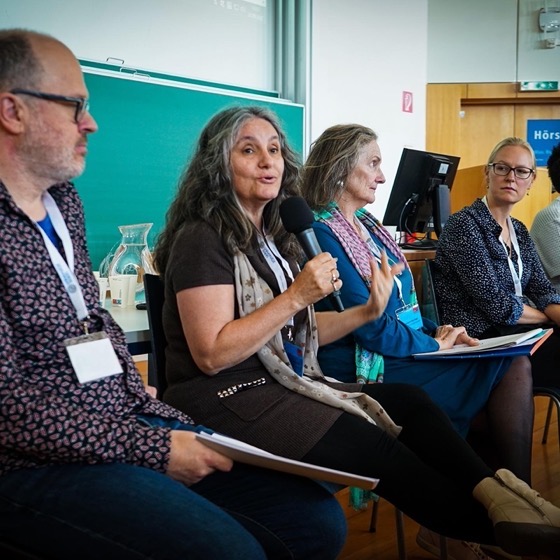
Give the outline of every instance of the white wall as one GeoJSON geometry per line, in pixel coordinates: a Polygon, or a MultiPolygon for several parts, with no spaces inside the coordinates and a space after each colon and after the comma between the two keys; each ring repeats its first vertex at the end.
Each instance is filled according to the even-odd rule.
{"type": "Polygon", "coordinates": [[[516,80],[517,8],[517,0],[428,0],[428,83],[479,82],[507,82],[516,80]]]}
{"type": "Polygon", "coordinates": [[[560,40],[560,33],[544,33],[539,30],[538,17],[540,9],[546,6],[550,8],[560,6],[560,0],[444,0],[428,0],[428,83],[509,82],[537,80],[560,80],[560,46],[553,49],[544,48],[545,39],[555,37],[560,40]]]}
{"type": "Polygon", "coordinates": [[[75,0],[0,0],[0,27],[24,27],[51,34],[66,43],[79,58],[104,61],[109,57],[124,59],[126,66],[186,76],[193,78],[273,91],[274,70],[269,63],[273,50],[273,3],[268,2],[269,7],[262,7],[260,0],[75,0]]]}
{"type": "Polygon", "coordinates": [[[518,68],[517,81],[548,80],[560,81],[560,46],[552,49],[545,48],[545,40],[549,38],[556,38],[560,45],[560,32],[552,33],[545,33],[539,30],[538,19],[539,12],[545,5],[549,8],[560,7],[560,0],[519,0],[519,32],[518,55],[518,68]]]}
{"type": "Polygon", "coordinates": [[[425,148],[425,94],[427,79],[427,0],[401,0],[397,2],[382,0],[315,0],[313,4],[312,23],[312,48],[311,139],[315,139],[327,126],[340,123],[355,122],[371,127],[378,133],[383,162],[383,168],[387,181],[384,187],[379,188],[372,209],[378,218],[382,218],[403,147],[425,148]],[[413,113],[402,112],[402,91],[413,92],[413,113]]]}

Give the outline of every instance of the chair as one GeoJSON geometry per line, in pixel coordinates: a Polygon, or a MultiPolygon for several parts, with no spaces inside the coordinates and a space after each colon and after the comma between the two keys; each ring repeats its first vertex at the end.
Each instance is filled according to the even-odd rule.
{"type": "MultiPolygon", "coordinates": [[[[423,315],[431,319],[438,324],[440,324],[440,315],[438,310],[437,295],[433,280],[437,263],[432,259],[426,259],[423,274],[423,288],[424,300],[422,309],[423,315]]],[[[560,446],[560,390],[554,387],[540,387],[534,386],[533,391],[533,397],[541,396],[548,397],[549,401],[543,436],[541,442],[543,444],[547,443],[548,434],[552,417],[552,412],[555,405],[558,425],[559,444],[560,446]]]]}
{"type": "Polygon", "coordinates": [[[164,300],[164,285],[163,281],[159,275],[145,273],[143,279],[145,289],[147,313],[151,339],[152,352],[148,375],[150,385],[155,386],[157,391],[157,398],[161,399],[166,388],[167,384],[165,369],[165,350],[167,343],[163,327],[162,313],[164,300]]]}
{"type": "Polygon", "coordinates": [[[435,262],[431,259],[425,259],[425,264],[422,275],[422,290],[423,300],[421,304],[422,311],[422,315],[431,320],[438,325],[441,324],[438,308],[434,282],[433,280],[434,274],[435,262]]]}
{"type": "Polygon", "coordinates": [[[554,388],[540,387],[533,387],[533,396],[541,396],[548,397],[549,401],[543,434],[541,442],[542,444],[546,444],[554,406],[556,406],[556,410],[558,430],[559,447],[560,445],[560,390],[554,388]]]}
{"type": "MultiPolygon", "coordinates": [[[[404,515],[399,509],[395,507],[395,515],[397,539],[398,560],[407,560],[404,524],[404,515]]],[[[376,532],[380,498],[376,497],[373,502],[372,509],[372,514],[370,519],[369,530],[370,534],[376,532]]],[[[445,557],[441,556],[441,560],[444,560],[445,557]]]]}

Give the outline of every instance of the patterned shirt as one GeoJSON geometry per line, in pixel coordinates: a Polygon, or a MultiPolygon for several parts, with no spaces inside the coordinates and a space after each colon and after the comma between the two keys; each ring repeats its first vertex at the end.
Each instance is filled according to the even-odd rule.
{"type": "Polygon", "coordinates": [[[139,415],[152,415],[192,423],[188,417],[169,406],[148,396],[127,348],[124,334],[107,311],[98,305],[98,285],[92,273],[86,245],[83,209],[72,183],[55,185],[49,189],[68,227],[75,256],[75,274],[82,289],[89,316],[87,320],[89,332],[105,331],[110,338],[124,373],[83,384],[78,382],[63,343],[65,339],[84,334],[76,312],[52,264],[42,237],[36,225],[15,204],[4,184],[0,182],[0,475],[19,468],[68,463],[129,463],[165,472],[169,460],[170,444],[170,428],[148,426],[138,419],[139,415]]]}
{"type": "MultiPolygon", "coordinates": [[[[542,311],[550,304],[560,304],[560,295],[554,289],[545,273],[528,230],[520,220],[512,219],[521,255],[523,272],[521,278],[522,296],[516,296],[513,278],[508,263],[507,254],[500,240],[501,228],[481,199],[477,199],[472,205],[464,208],[449,218],[439,239],[436,255],[436,273],[434,279],[442,322],[465,326],[469,335],[477,337],[493,326],[515,325],[523,312],[523,304],[529,304],[542,311]]],[[[512,250],[512,262],[519,273],[519,256],[512,250]]]]}

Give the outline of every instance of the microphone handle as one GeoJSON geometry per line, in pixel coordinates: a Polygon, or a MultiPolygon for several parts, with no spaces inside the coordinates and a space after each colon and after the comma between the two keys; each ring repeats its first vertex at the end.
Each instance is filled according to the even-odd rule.
{"type": "Polygon", "coordinates": [[[330,294],[329,297],[333,306],[336,311],[340,313],[340,312],[344,311],[344,307],[341,300],[340,295],[340,290],[336,290],[330,294]]]}
{"type": "Polygon", "coordinates": [[[312,228],[308,228],[296,234],[298,241],[302,247],[305,254],[310,260],[316,256],[323,252],[319,244],[316,236],[312,228]]]}
{"type": "MultiPolygon", "coordinates": [[[[312,228],[309,228],[297,233],[296,236],[306,255],[310,259],[323,252],[318,242],[315,234],[312,228]]],[[[345,310],[340,297],[340,290],[336,290],[329,295],[331,303],[336,311],[341,312],[345,310]]]]}

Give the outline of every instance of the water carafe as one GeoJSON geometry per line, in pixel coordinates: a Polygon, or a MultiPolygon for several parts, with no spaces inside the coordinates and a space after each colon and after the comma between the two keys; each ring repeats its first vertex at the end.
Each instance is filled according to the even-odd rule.
{"type": "Polygon", "coordinates": [[[108,271],[108,276],[123,274],[131,274],[137,275],[135,298],[135,303],[145,303],[145,295],[143,279],[144,273],[152,271],[152,256],[147,244],[147,237],[153,223],[144,223],[142,224],[125,225],[117,226],[122,236],[121,241],[110,263],[108,271]]]}

